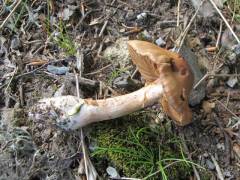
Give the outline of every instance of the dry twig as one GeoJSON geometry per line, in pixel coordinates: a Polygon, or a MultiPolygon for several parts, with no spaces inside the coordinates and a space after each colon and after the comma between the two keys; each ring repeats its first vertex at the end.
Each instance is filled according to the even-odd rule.
{"type": "Polygon", "coordinates": [[[222,20],[220,23],[219,31],[216,43],[215,47],[218,48],[221,37],[222,31],[222,20]]]}
{"type": "Polygon", "coordinates": [[[229,24],[221,12],[216,5],[213,0],[209,0],[218,13],[221,17],[225,23],[226,25],[229,29],[233,35],[235,39],[236,39],[239,44],[240,42],[240,40],[239,39],[229,24]]]}
{"type": "Polygon", "coordinates": [[[214,157],[215,156],[211,155],[211,158],[215,166],[218,176],[218,177],[220,180],[224,180],[224,177],[221,171],[221,169],[218,163],[214,157]]]}
{"type": "Polygon", "coordinates": [[[15,11],[20,4],[21,4],[22,0],[19,0],[16,4],[15,6],[9,14],[5,19],[0,26],[0,29],[2,29],[5,24],[11,16],[15,11]]]}
{"type": "Polygon", "coordinates": [[[179,26],[180,22],[179,23],[180,19],[180,10],[181,0],[178,0],[177,14],[177,28],[179,26]]]}
{"type": "MultiPolygon", "coordinates": [[[[185,152],[188,156],[188,157],[190,160],[191,162],[192,160],[192,159],[188,148],[186,143],[184,134],[181,132],[180,131],[181,140],[182,138],[183,148],[185,152]]],[[[201,180],[200,176],[195,166],[193,164],[192,167],[197,180],[201,180]]]]}
{"type": "Polygon", "coordinates": [[[236,118],[239,119],[240,122],[240,117],[239,117],[234,113],[220,101],[216,99],[214,100],[217,102],[223,107],[231,114],[236,118]]]}
{"type": "Polygon", "coordinates": [[[177,50],[178,54],[184,42],[186,36],[191,26],[191,25],[193,22],[198,13],[198,12],[200,9],[202,5],[205,0],[203,0],[201,3],[193,16],[185,29],[184,32],[183,31],[178,39],[177,39],[176,43],[178,47],[178,52],[177,50]]]}

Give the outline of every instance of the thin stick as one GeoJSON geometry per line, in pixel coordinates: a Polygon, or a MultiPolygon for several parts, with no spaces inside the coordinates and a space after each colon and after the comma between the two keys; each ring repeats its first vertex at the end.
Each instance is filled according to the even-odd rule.
{"type": "Polygon", "coordinates": [[[224,107],[227,111],[235,117],[240,120],[240,117],[239,117],[234,113],[220,101],[216,99],[215,99],[218,103],[224,107]]]}
{"type": "Polygon", "coordinates": [[[138,68],[137,67],[131,76],[131,78],[132,80],[138,71],[138,68]]]}
{"type": "MultiPolygon", "coordinates": [[[[181,131],[180,134],[182,141],[184,150],[187,155],[188,153],[188,159],[189,157],[190,161],[193,161],[191,155],[190,157],[190,153],[186,143],[185,137],[183,133],[181,131]]],[[[197,180],[201,180],[200,176],[195,166],[192,164],[192,167],[197,180]]]]}
{"type": "Polygon", "coordinates": [[[82,148],[84,159],[84,163],[85,169],[86,179],[89,180],[88,174],[88,170],[87,161],[86,152],[84,140],[83,130],[84,129],[80,128],[81,136],[82,148]]]}
{"type": "Polygon", "coordinates": [[[226,103],[226,107],[227,107],[229,103],[230,97],[231,92],[229,91],[228,91],[226,103]]]}
{"type": "Polygon", "coordinates": [[[220,77],[231,77],[235,76],[236,77],[240,77],[240,74],[216,74],[213,73],[209,74],[209,76],[220,77]]]}
{"type": "Polygon", "coordinates": [[[104,67],[96,71],[89,73],[88,73],[84,75],[92,75],[97,74],[111,66],[113,65],[111,64],[109,64],[104,67]]]}
{"type": "Polygon", "coordinates": [[[9,87],[14,77],[14,76],[18,69],[18,68],[17,66],[14,70],[13,74],[8,84],[7,85],[6,90],[5,88],[5,92],[6,94],[7,90],[9,87]]]}
{"type": "Polygon", "coordinates": [[[108,23],[108,20],[106,20],[103,25],[101,30],[98,36],[101,37],[108,23]]]}
{"type": "Polygon", "coordinates": [[[178,0],[177,14],[177,27],[178,27],[180,23],[179,24],[180,18],[180,10],[181,0],[178,0]]]}
{"type": "Polygon", "coordinates": [[[218,34],[217,41],[215,47],[217,47],[218,48],[221,37],[222,31],[222,20],[220,23],[219,33],[218,34]]]}
{"type": "Polygon", "coordinates": [[[19,0],[15,6],[9,14],[2,23],[0,27],[1,30],[5,24],[11,16],[15,11],[22,1],[23,0],[19,0]]]}
{"type": "MultiPolygon", "coordinates": [[[[86,152],[84,138],[83,132],[83,128],[80,128],[80,130],[81,136],[80,134],[81,140],[82,148],[84,159],[84,165],[85,169],[86,179],[89,180],[88,174],[89,176],[88,171],[87,161],[86,152]]],[[[79,99],[80,97],[79,82],[78,75],[75,71],[76,86],[77,96],[79,99]]],[[[81,77],[81,74],[80,75],[81,77]]]]}
{"type": "Polygon", "coordinates": [[[222,173],[219,165],[213,155],[211,155],[211,158],[215,166],[218,176],[218,177],[220,180],[224,180],[224,177],[222,173]]]}
{"type": "Polygon", "coordinates": [[[202,82],[210,75],[207,73],[194,85],[193,89],[196,89],[201,83],[202,82]]]}
{"type": "Polygon", "coordinates": [[[211,73],[207,73],[195,84],[196,85],[192,88],[195,89],[199,86],[200,83],[201,85],[202,81],[204,81],[207,77],[211,76],[218,77],[231,77],[235,76],[236,77],[240,77],[240,74],[219,74],[211,73]]]}
{"type": "Polygon", "coordinates": [[[177,50],[178,54],[184,42],[186,36],[191,26],[191,25],[198,13],[198,12],[200,9],[202,5],[205,0],[203,0],[199,6],[195,13],[188,24],[184,31],[180,36],[180,37],[177,41],[181,40],[180,41],[180,43],[176,45],[179,45],[178,52],[177,50]]]}
{"type": "Polygon", "coordinates": [[[79,80],[78,75],[79,74],[75,73],[76,85],[77,97],[80,98],[79,84],[79,80]]]}
{"type": "Polygon", "coordinates": [[[239,44],[240,42],[240,41],[236,34],[235,34],[233,30],[223,15],[216,5],[213,1],[214,0],[209,0],[218,13],[221,17],[231,32],[239,44]]]}
{"type": "Polygon", "coordinates": [[[102,51],[104,42],[102,41],[99,46],[97,53],[97,57],[102,57],[100,55],[102,51]]]}

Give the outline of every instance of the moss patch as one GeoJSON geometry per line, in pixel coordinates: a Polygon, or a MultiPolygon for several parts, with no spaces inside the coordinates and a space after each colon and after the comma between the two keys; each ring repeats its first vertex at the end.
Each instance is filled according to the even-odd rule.
{"type": "MultiPolygon", "coordinates": [[[[148,112],[140,113],[136,113],[114,121],[100,124],[97,124],[94,129],[92,136],[97,144],[97,147],[92,154],[100,165],[99,161],[107,161],[107,165],[115,166],[120,173],[125,176],[130,177],[143,178],[149,176],[147,179],[155,179],[161,177],[164,179],[186,179],[192,174],[191,162],[188,161],[182,151],[181,146],[182,148],[181,141],[169,129],[168,122],[165,125],[152,127],[149,125],[149,121],[152,117],[153,112],[148,112]]],[[[103,168],[101,163],[101,167],[97,167],[97,169],[103,168]]]]}

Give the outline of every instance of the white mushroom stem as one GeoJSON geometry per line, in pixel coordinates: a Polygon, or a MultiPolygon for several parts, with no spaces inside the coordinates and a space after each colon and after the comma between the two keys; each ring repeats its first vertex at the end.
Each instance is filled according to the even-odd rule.
{"type": "Polygon", "coordinates": [[[57,124],[63,128],[67,130],[71,130],[79,128],[91,123],[106,120],[117,118],[128,114],[134,112],[143,108],[157,103],[160,99],[163,93],[163,88],[161,84],[151,84],[134,92],[124,95],[106,99],[102,100],[80,99],[76,97],[72,96],[63,96],[52,98],[48,98],[40,100],[37,107],[38,113],[43,113],[45,112],[53,114],[52,111],[56,112],[57,118],[57,124]]]}

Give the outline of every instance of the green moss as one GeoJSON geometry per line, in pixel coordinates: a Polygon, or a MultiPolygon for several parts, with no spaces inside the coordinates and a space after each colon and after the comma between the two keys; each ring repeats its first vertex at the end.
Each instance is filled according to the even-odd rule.
{"type": "Polygon", "coordinates": [[[68,35],[67,30],[62,20],[59,21],[59,26],[57,26],[57,28],[59,32],[57,36],[53,36],[55,37],[53,39],[56,44],[65,51],[67,55],[75,55],[77,51],[77,47],[76,47],[72,38],[68,35]]]}
{"type": "Polygon", "coordinates": [[[113,82],[115,78],[116,78],[126,71],[128,70],[125,68],[116,68],[116,69],[112,71],[110,75],[109,75],[107,79],[108,79],[107,82],[107,84],[111,85],[113,82]]]}
{"type": "Polygon", "coordinates": [[[154,128],[149,127],[149,121],[152,117],[152,112],[145,112],[143,113],[136,113],[117,120],[110,122],[99,124],[94,128],[94,133],[91,135],[94,137],[98,147],[93,153],[92,155],[99,161],[103,159],[108,159],[109,163],[116,167],[119,172],[123,172],[124,175],[130,177],[142,178],[149,176],[147,179],[155,179],[161,177],[165,179],[164,177],[171,179],[187,179],[192,172],[192,169],[189,161],[185,158],[181,148],[181,141],[172,133],[167,130],[165,126],[157,126],[154,128]],[[152,174],[156,172],[153,176],[152,174]]]}

